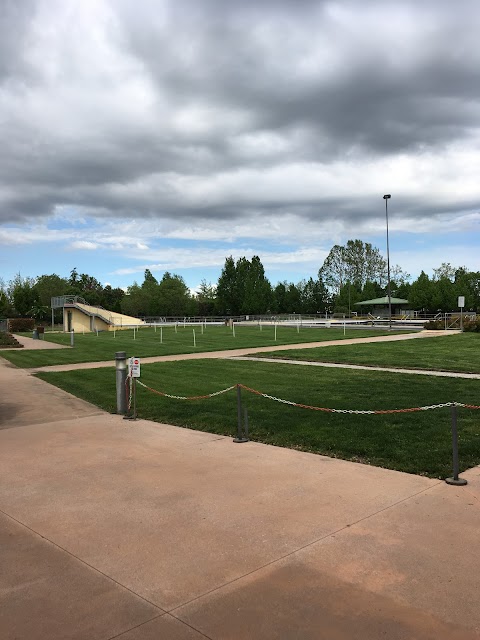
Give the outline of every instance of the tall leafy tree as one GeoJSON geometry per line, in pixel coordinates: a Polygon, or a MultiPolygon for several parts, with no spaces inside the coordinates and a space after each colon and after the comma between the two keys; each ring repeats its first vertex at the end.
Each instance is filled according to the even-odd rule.
{"type": "Polygon", "coordinates": [[[38,277],[35,283],[34,287],[38,295],[39,302],[43,305],[50,306],[51,302],[51,298],[64,295],[69,291],[69,281],[65,278],[60,277],[56,274],[51,274],[49,275],[45,274],[38,277]]]}
{"type": "Polygon", "coordinates": [[[245,284],[243,293],[242,310],[243,314],[263,314],[270,310],[272,299],[272,291],[270,283],[265,275],[264,268],[259,257],[255,255],[249,264],[245,277],[245,284]]]}
{"type": "Polygon", "coordinates": [[[38,301],[38,294],[34,287],[35,281],[33,278],[23,277],[18,273],[9,284],[10,297],[15,311],[19,316],[27,317],[31,309],[37,305],[38,301]]]}
{"type": "Polygon", "coordinates": [[[303,281],[296,286],[301,291],[300,295],[301,305],[300,309],[301,313],[309,314],[311,315],[319,312],[323,313],[330,304],[330,296],[327,288],[322,280],[310,277],[307,281],[303,281]]]}
{"type": "Polygon", "coordinates": [[[426,273],[422,270],[418,278],[412,283],[410,291],[409,301],[413,308],[427,311],[435,309],[434,292],[434,284],[426,273]]]}
{"type": "Polygon", "coordinates": [[[232,256],[227,258],[217,284],[217,300],[219,312],[230,315],[249,314],[258,314],[267,312],[272,304],[272,295],[271,286],[265,275],[264,268],[259,257],[255,255],[250,262],[246,257],[241,257],[235,262],[232,256]]]}
{"type": "Polygon", "coordinates": [[[196,296],[198,312],[201,315],[214,315],[216,308],[216,287],[204,279],[200,282],[196,296]]]}
{"type": "Polygon", "coordinates": [[[378,249],[370,244],[357,239],[358,240],[348,240],[345,246],[336,245],[332,248],[319,271],[319,277],[331,291],[338,294],[347,281],[361,289],[367,281],[377,281],[382,284],[386,279],[387,265],[385,260],[378,249]]]}
{"type": "Polygon", "coordinates": [[[166,316],[180,316],[189,313],[189,309],[191,303],[189,290],[185,282],[181,276],[165,272],[161,280],[158,285],[159,306],[160,314],[166,316]]]}
{"type": "Polygon", "coordinates": [[[237,295],[237,289],[236,285],[237,281],[237,272],[235,262],[232,256],[228,256],[226,260],[217,284],[217,299],[219,311],[222,314],[237,315],[239,312],[239,307],[237,295]]]}
{"type": "Polygon", "coordinates": [[[275,313],[288,313],[287,307],[286,294],[288,286],[287,280],[279,283],[273,288],[272,295],[272,311],[275,313]]]}

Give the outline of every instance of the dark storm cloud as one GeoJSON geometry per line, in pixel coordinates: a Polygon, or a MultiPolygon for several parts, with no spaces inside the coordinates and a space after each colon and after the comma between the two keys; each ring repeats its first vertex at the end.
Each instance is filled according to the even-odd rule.
{"type": "MultiPolygon", "coordinates": [[[[84,208],[101,217],[233,218],[250,214],[293,214],[316,221],[335,212],[346,220],[368,220],[369,171],[378,172],[384,160],[407,157],[411,166],[428,164],[429,179],[443,180],[444,167],[435,165],[452,146],[465,149],[464,157],[451,160],[452,171],[459,173],[477,149],[480,120],[480,91],[478,82],[480,9],[475,1],[376,2],[281,2],[169,1],[69,3],[39,2],[8,2],[0,20],[1,121],[4,160],[0,172],[0,221],[13,222],[50,214],[58,207],[84,208]],[[361,197],[351,198],[352,187],[366,185],[361,197]],[[329,190],[339,175],[345,182],[329,190]],[[292,168],[305,164],[305,173],[292,168]],[[317,191],[313,171],[319,174],[317,191]]],[[[416,204],[424,216],[451,210],[451,203],[431,197],[429,205],[417,201],[416,170],[406,172],[403,203],[407,214],[416,204]]],[[[465,193],[461,206],[478,206],[477,194],[465,193]]]]}

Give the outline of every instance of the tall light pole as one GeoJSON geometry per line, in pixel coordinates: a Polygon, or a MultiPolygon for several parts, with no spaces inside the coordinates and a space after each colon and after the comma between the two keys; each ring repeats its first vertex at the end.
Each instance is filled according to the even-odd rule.
{"type": "Polygon", "coordinates": [[[389,329],[391,332],[392,326],[392,320],[391,297],[391,292],[390,269],[389,244],[389,238],[388,215],[388,201],[391,197],[391,194],[387,194],[382,197],[385,201],[386,220],[387,242],[387,261],[388,289],[387,287],[388,295],[389,317],[389,329]]]}

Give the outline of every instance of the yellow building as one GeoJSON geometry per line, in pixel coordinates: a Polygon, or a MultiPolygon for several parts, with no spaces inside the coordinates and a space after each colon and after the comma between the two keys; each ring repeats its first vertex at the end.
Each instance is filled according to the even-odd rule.
{"type": "Polygon", "coordinates": [[[71,296],[72,300],[63,302],[63,322],[65,331],[85,332],[108,331],[127,329],[144,325],[144,321],[138,318],[107,310],[102,307],[89,305],[75,297],[71,296]]]}

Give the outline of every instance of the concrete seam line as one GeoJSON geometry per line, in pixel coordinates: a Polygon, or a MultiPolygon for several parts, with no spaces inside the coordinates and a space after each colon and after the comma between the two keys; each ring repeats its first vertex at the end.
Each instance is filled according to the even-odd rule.
{"type": "Polygon", "coordinates": [[[60,550],[63,551],[75,559],[82,564],[88,567],[129,592],[139,598],[151,605],[162,612],[162,615],[168,612],[163,608],[137,593],[125,585],[124,585],[99,569],[90,564],[76,555],[35,530],[8,513],[0,509],[0,513],[1,513],[13,521],[22,526],[60,550]]]}
{"type": "Polygon", "coordinates": [[[294,555],[303,550],[308,548],[360,523],[401,504],[444,483],[444,480],[440,480],[433,485],[395,502],[355,521],[329,533],[269,562],[254,569],[227,582],[181,604],[168,611],[169,614],[173,615],[172,612],[213,593],[238,581],[289,557],[294,555]]]}
{"type": "Polygon", "coordinates": [[[139,628],[152,621],[165,616],[169,616],[180,622],[208,640],[214,640],[209,636],[207,636],[197,629],[188,623],[171,614],[165,612],[151,619],[141,623],[135,626],[107,639],[108,640],[114,640],[121,637],[127,633],[134,630],[139,628]]]}
{"type": "Polygon", "coordinates": [[[132,627],[120,632],[120,633],[115,635],[108,638],[105,640],[114,640],[136,629],[157,619],[170,614],[164,613],[160,613],[162,614],[157,615],[152,618],[132,627]]]}

